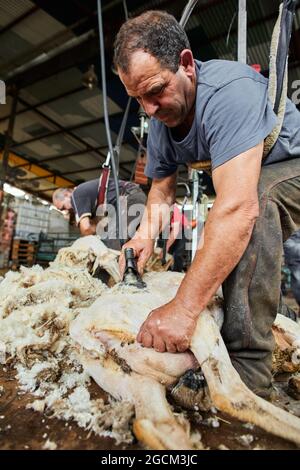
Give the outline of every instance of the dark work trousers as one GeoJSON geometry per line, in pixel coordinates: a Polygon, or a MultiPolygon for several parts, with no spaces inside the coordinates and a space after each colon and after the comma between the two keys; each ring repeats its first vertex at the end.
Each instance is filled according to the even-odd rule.
{"type": "Polygon", "coordinates": [[[289,238],[293,232],[300,228],[300,156],[299,158],[262,167],[258,190],[260,209],[260,214],[255,224],[249,244],[241,260],[223,284],[225,307],[224,323],[222,329],[222,335],[230,355],[233,364],[243,380],[255,393],[262,395],[271,386],[271,375],[272,353],[275,344],[271,328],[280,306],[281,270],[283,246],[283,242],[289,238]]]}

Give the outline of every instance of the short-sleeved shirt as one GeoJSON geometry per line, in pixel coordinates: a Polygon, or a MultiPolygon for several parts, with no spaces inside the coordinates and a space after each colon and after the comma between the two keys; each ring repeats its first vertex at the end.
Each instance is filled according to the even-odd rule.
{"type": "MultiPolygon", "coordinates": [[[[78,224],[83,217],[90,217],[92,218],[96,216],[98,191],[99,187],[99,178],[91,180],[81,184],[75,188],[72,194],[71,201],[72,206],[75,213],[76,223],[78,224]]],[[[107,204],[116,205],[116,197],[115,186],[113,178],[110,178],[108,182],[107,191],[107,204]]],[[[135,189],[140,190],[139,186],[136,183],[119,180],[119,189],[120,195],[125,194],[135,189]]]]}
{"type": "MultiPolygon", "coordinates": [[[[180,141],[175,140],[172,135],[172,130],[156,119],[151,118],[147,146],[148,159],[145,174],[151,178],[162,178],[173,174],[179,165],[198,161],[211,160],[211,166],[213,170],[231,159],[257,145],[269,135],[277,123],[277,118],[268,97],[268,80],[249,66],[238,62],[218,60],[213,60],[206,62],[195,61],[196,66],[197,82],[195,109],[195,115],[191,129],[184,139],[180,141]]],[[[265,165],[300,156],[300,113],[292,102],[288,98],[283,125],[278,139],[272,150],[263,161],[265,165]]]]}

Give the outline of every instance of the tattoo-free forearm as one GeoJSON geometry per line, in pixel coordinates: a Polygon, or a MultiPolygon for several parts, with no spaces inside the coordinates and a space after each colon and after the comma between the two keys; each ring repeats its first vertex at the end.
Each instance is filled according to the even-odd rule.
{"type": "Polygon", "coordinates": [[[176,183],[176,177],[171,179],[170,179],[164,184],[158,183],[160,184],[153,183],[148,196],[147,206],[142,219],[141,225],[134,238],[150,239],[154,240],[159,234],[164,227],[170,220],[170,208],[175,201],[176,183]]]}
{"type": "Polygon", "coordinates": [[[203,246],[198,249],[195,258],[178,291],[177,295],[184,303],[186,307],[196,316],[204,309],[218,288],[238,263],[247,247],[250,239],[258,212],[256,204],[244,205],[238,206],[229,210],[223,207],[216,202],[205,225],[204,240],[203,246]]]}

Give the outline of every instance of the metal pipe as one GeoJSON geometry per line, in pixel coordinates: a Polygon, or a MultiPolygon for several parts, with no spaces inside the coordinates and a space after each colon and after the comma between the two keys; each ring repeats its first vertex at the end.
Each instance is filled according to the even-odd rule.
{"type": "Polygon", "coordinates": [[[73,38],[69,40],[63,44],[54,49],[50,50],[47,54],[43,53],[37,57],[23,65],[20,66],[10,72],[5,76],[5,80],[10,80],[19,74],[35,66],[46,62],[53,57],[68,50],[72,49],[80,44],[85,42],[92,37],[95,37],[95,32],[93,29],[77,37],[73,38]]]}
{"type": "Polygon", "coordinates": [[[122,239],[123,233],[120,206],[119,194],[118,171],[115,160],[115,155],[113,147],[110,133],[109,118],[108,114],[107,97],[106,81],[105,58],[105,52],[104,39],[102,18],[101,1],[97,0],[98,25],[99,29],[100,52],[101,64],[102,86],[103,106],[105,125],[105,127],[107,138],[114,181],[115,186],[116,198],[116,210],[117,214],[116,223],[116,238],[119,239],[122,245],[122,239]]]}
{"type": "Polygon", "coordinates": [[[187,22],[194,8],[198,2],[198,0],[189,0],[188,4],[185,7],[180,20],[179,24],[184,28],[185,28],[187,22]]]}
{"type": "Polygon", "coordinates": [[[247,62],[247,13],[246,0],[239,0],[238,24],[238,50],[237,59],[238,61],[246,64],[247,62]]]}

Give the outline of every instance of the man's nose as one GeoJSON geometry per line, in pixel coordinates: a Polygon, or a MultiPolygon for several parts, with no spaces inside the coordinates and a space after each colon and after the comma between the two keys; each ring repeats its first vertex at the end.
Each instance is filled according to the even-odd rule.
{"type": "Polygon", "coordinates": [[[142,107],[143,105],[144,110],[149,117],[150,117],[154,116],[157,111],[159,107],[158,104],[152,101],[148,100],[143,100],[142,107]]]}

